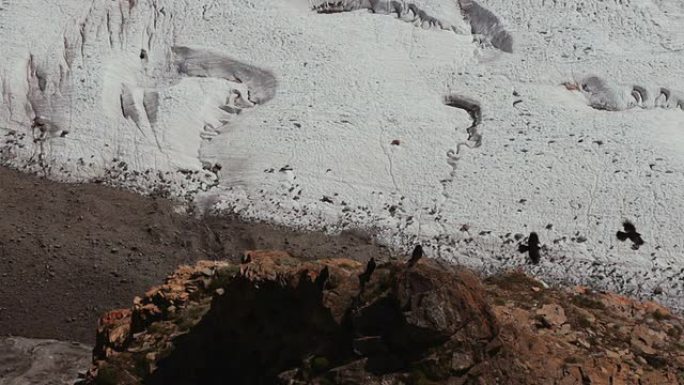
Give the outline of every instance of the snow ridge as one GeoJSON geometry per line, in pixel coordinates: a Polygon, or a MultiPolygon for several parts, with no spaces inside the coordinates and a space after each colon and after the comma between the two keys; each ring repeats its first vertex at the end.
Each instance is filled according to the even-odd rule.
{"type": "MultiPolygon", "coordinates": [[[[332,13],[347,12],[359,10],[369,10],[376,14],[387,15],[395,15],[400,19],[417,25],[425,29],[436,28],[444,30],[450,30],[459,34],[457,27],[430,15],[414,3],[408,3],[404,1],[388,0],[342,0],[333,2],[328,1],[313,6],[313,10],[319,13],[332,13]]],[[[499,18],[490,11],[472,0],[458,0],[463,15],[469,22],[471,26],[471,33],[482,40],[505,52],[513,53],[513,38],[504,28],[499,18]]]]}
{"type": "Polygon", "coordinates": [[[513,37],[505,29],[502,22],[494,13],[483,7],[477,2],[473,0],[458,0],[463,14],[470,23],[473,34],[485,37],[493,46],[505,52],[513,53],[513,37]]]}
{"type": "Polygon", "coordinates": [[[576,87],[581,91],[588,101],[589,105],[595,109],[613,111],[622,111],[636,107],[640,107],[646,109],[661,108],[668,109],[679,109],[684,110],[684,94],[665,87],[653,86],[628,85],[612,84],[599,76],[591,75],[581,80],[576,87]]]}

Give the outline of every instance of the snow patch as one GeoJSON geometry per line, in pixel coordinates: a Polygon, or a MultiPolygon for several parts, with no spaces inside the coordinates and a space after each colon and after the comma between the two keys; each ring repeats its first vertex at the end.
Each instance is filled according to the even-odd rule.
{"type": "Polygon", "coordinates": [[[215,209],[303,228],[336,231],[358,227],[376,231],[379,241],[400,249],[422,242],[427,253],[488,271],[521,266],[547,279],[585,284],[656,299],[681,309],[683,296],[684,186],[684,116],[682,112],[684,11],[678,0],[610,0],[601,2],[536,0],[345,1],[323,6],[321,1],[287,0],[268,2],[251,0],[217,1],[34,0],[8,3],[0,10],[0,46],[0,162],[64,181],[98,181],[210,203],[215,209]],[[540,264],[531,267],[516,248],[531,231],[537,233],[543,246],[540,264]],[[634,223],[646,243],[636,251],[615,236],[626,218],[634,223]],[[568,82],[578,85],[576,92],[566,89],[568,82]]]}

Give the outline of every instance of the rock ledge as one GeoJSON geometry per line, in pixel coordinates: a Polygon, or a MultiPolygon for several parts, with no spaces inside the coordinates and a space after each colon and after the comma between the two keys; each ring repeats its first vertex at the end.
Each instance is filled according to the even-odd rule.
{"type": "Polygon", "coordinates": [[[141,298],[135,298],[133,308],[109,312],[100,319],[94,353],[94,364],[82,384],[366,384],[613,384],[684,384],[684,323],[666,309],[654,303],[643,303],[609,293],[593,293],[584,287],[571,290],[547,289],[542,283],[515,272],[489,278],[483,282],[468,270],[423,259],[413,266],[395,262],[365,264],[347,259],[300,260],[280,251],[248,251],[241,263],[200,261],[195,267],[180,267],[163,285],[152,289],[141,298]]]}

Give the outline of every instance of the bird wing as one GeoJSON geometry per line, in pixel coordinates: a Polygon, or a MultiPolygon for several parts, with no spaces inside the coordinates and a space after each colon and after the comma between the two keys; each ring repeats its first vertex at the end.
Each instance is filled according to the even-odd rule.
{"type": "Polygon", "coordinates": [[[635,225],[628,221],[625,221],[623,224],[624,229],[627,233],[636,232],[636,230],[635,225]]]}

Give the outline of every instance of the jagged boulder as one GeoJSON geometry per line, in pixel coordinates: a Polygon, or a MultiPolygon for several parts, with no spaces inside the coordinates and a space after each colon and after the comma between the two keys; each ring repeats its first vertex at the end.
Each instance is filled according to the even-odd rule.
{"type": "Polygon", "coordinates": [[[133,309],[110,312],[101,318],[95,350],[96,365],[90,376],[91,383],[205,384],[224,383],[228,377],[235,384],[280,383],[323,383],[342,379],[371,377],[399,383],[408,379],[417,367],[431,368],[440,379],[462,374],[486,356],[486,346],[498,336],[497,321],[483,297],[483,288],[474,275],[466,270],[422,262],[410,268],[400,263],[381,264],[363,285],[359,277],[365,270],[365,264],[345,259],[330,259],[302,262],[284,253],[272,252],[249,252],[241,265],[224,262],[202,262],[194,268],[181,268],[161,286],[151,290],[142,298],[135,298],[133,309]],[[442,349],[447,345],[451,347],[447,355],[442,349]]]}
{"type": "Polygon", "coordinates": [[[379,263],[376,267],[343,258],[303,261],[281,252],[259,251],[245,253],[242,263],[220,262],[201,262],[195,267],[182,267],[162,285],[135,299],[131,309],[108,312],[100,321],[93,365],[84,384],[352,384],[659,384],[682,384],[684,376],[684,346],[682,321],[660,306],[608,294],[550,289],[521,274],[498,275],[483,282],[468,270],[424,259],[413,265],[395,262],[379,263]]]}

